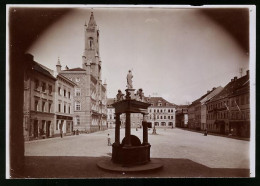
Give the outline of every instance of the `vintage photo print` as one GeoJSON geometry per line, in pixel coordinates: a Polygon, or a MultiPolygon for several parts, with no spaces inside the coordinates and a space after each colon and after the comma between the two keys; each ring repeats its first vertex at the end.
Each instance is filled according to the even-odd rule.
{"type": "Polygon", "coordinates": [[[160,6],[154,5],[25,5],[6,5],[6,57],[6,96],[7,119],[6,126],[6,178],[180,178],[239,177],[255,177],[255,69],[256,7],[251,5],[221,6],[203,6],[199,7],[166,5],[160,6]]]}

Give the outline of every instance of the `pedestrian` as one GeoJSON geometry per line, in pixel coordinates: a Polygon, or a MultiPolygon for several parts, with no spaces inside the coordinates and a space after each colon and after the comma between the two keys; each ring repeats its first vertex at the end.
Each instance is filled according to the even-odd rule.
{"type": "Polygon", "coordinates": [[[207,129],[205,129],[204,134],[204,136],[207,136],[207,129]]]}
{"type": "Polygon", "coordinates": [[[108,133],[108,146],[111,146],[111,139],[108,133]]]}
{"type": "Polygon", "coordinates": [[[61,139],[63,137],[63,133],[62,129],[60,129],[60,133],[61,139]]]}

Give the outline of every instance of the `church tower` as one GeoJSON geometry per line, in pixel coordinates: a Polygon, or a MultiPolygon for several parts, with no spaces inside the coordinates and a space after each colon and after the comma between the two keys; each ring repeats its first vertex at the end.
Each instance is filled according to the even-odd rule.
{"type": "Polygon", "coordinates": [[[82,67],[83,69],[88,70],[87,68],[90,66],[90,74],[95,77],[98,81],[101,80],[101,61],[99,51],[99,31],[96,22],[94,18],[93,12],[91,12],[91,15],[87,26],[85,23],[85,46],[83,54],[82,67]]]}

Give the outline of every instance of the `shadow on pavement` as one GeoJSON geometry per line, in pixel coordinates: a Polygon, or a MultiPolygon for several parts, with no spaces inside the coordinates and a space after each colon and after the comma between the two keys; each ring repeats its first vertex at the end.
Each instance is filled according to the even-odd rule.
{"type": "Polygon", "coordinates": [[[224,168],[218,169],[214,168],[210,168],[187,159],[153,158],[161,160],[164,165],[164,167],[158,170],[146,172],[137,172],[129,173],[117,172],[113,172],[105,171],[99,168],[96,164],[98,161],[106,159],[110,161],[110,157],[82,157],[60,156],[25,156],[24,174],[16,177],[23,178],[128,178],[132,177],[145,178],[145,177],[152,178],[157,177],[161,178],[178,177],[249,177],[249,169],[234,169],[224,168]]]}

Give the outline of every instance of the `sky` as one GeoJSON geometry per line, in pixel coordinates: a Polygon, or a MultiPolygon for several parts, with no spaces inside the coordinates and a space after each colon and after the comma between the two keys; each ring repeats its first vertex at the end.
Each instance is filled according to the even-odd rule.
{"type": "Polygon", "coordinates": [[[82,56],[84,49],[84,24],[89,22],[91,11],[93,11],[96,22],[100,30],[100,55],[102,62],[102,79],[106,81],[108,89],[107,98],[114,98],[119,88],[124,92],[126,88],[126,76],[130,68],[133,74],[133,87],[136,89],[142,88],[144,92],[145,96],[160,96],[169,101],[175,104],[187,104],[197,99],[214,87],[222,86],[223,87],[235,76],[240,77],[239,69],[242,68],[244,76],[249,68],[249,58],[248,53],[244,51],[228,31],[197,9],[153,8],[77,8],[67,14],[45,31],[34,43],[30,48],[28,52],[34,55],[34,60],[55,71],[57,61],[59,56],[63,69],[66,65],[70,68],[82,67],[82,56]]]}

